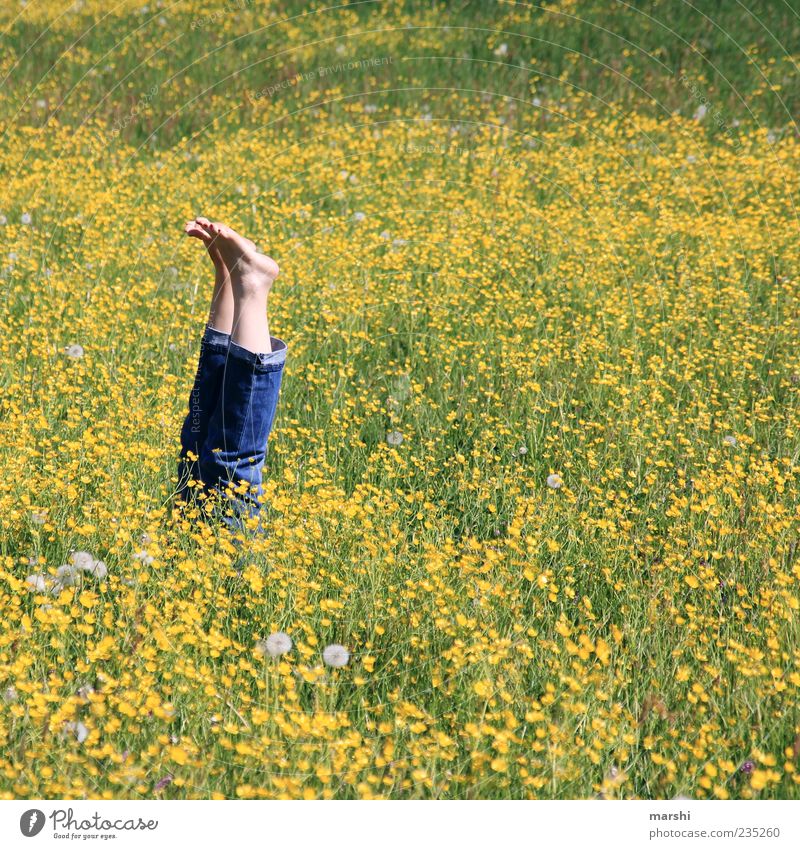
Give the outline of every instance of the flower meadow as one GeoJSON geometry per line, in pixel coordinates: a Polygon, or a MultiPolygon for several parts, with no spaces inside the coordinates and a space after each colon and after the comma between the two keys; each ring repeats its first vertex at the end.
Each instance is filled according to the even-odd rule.
{"type": "Polygon", "coordinates": [[[752,3],[753,15],[718,7],[707,15],[680,2],[422,3],[120,2],[38,0],[3,5],[0,104],[0,793],[2,798],[797,798],[800,794],[800,347],[800,247],[796,210],[800,153],[796,124],[798,19],[790,4],[752,3]],[[265,470],[268,535],[251,539],[173,510],[178,442],[214,279],[207,256],[181,232],[195,214],[227,222],[267,249],[283,269],[270,302],[270,325],[290,351],[265,470]]]}

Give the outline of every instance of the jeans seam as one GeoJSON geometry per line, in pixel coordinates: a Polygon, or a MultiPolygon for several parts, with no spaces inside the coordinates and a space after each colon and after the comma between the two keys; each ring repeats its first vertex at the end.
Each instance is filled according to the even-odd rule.
{"type": "MultiPolygon", "coordinates": [[[[246,407],[247,411],[242,420],[242,424],[236,440],[237,458],[236,469],[238,472],[238,448],[241,444],[247,423],[248,416],[250,415],[250,408],[252,400],[253,390],[253,382],[251,378],[249,384],[246,407]]],[[[231,476],[228,481],[228,485],[233,484],[235,479],[231,476]]],[[[220,400],[224,411],[223,394],[221,391],[220,400]]],[[[224,423],[224,412],[223,413],[223,434],[225,430],[224,423]]],[[[224,379],[225,375],[223,375],[223,391],[224,389],[224,379]]],[[[227,369],[227,360],[225,368],[227,369]]]]}

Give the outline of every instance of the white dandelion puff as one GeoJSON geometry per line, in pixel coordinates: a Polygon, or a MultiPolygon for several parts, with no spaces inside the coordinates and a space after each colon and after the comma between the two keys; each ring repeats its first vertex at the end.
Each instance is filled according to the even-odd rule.
{"type": "Polygon", "coordinates": [[[693,116],[695,121],[702,121],[705,117],[709,108],[704,104],[700,104],[695,111],[693,116]]]}
{"type": "Polygon", "coordinates": [[[387,443],[391,446],[397,446],[401,445],[404,439],[403,434],[398,431],[393,431],[387,434],[386,439],[387,443]]]}
{"type": "Polygon", "coordinates": [[[526,455],[528,450],[526,446],[524,445],[520,445],[517,450],[518,455],[522,456],[526,455]]]}
{"type": "Polygon", "coordinates": [[[31,515],[31,522],[36,525],[43,525],[47,520],[47,513],[39,511],[34,511],[31,515]]]}
{"type": "Polygon", "coordinates": [[[508,56],[508,47],[507,43],[503,42],[494,50],[494,55],[500,58],[508,56]]]}
{"type": "Polygon", "coordinates": [[[52,590],[53,594],[57,594],[62,589],[80,584],[81,577],[80,572],[78,567],[72,563],[68,563],[59,567],[56,572],[56,582],[52,590]]]}
{"type": "Polygon", "coordinates": [[[82,569],[87,573],[99,580],[102,580],[106,578],[108,574],[108,569],[105,563],[99,560],[94,560],[91,565],[82,569]]]}
{"type": "Polygon", "coordinates": [[[727,435],[723,437],[723,442],[727,445],[734,447],[738,445],[738,441],[735,436],[731,435],[727,435]]]}
{"type": "Polygon", "coordinates": [[[18,694],[16,690],[13,686],[9,686],[4,690],[3,695],[3,700],[7,703],[14,703],[18,701],[18,694]]]}
{"type": "Polygon", "coordinates": [[[30,213],[26,212],[21,215],[20,221],[22,225],[30,225],[32,221],[32,217],[30,213]]]}
{"type": "Polygon", "coordinates": [[[329,666],[336,668],[344,667],[348,662],[350,658],[350,654],[346,648],[340,644],[329,644],[323,651],[323,661],[329,666]]]}
{"type": "Polygon", "coordinates": [[[91,566],[94,562],[94,557],[90,552],[78,550],[79,551],[73,551],[70,555],[70,561],[76,569],[83,570],[91,566]]]}
{"type": "Polygon", "coordinates": [[[81,359],[84,355],[84,348],[79,344],[72,344],[64,347],[64,352],[67,357],[71,359],[81,359]]]}
{"type": "Polygon", "coordinates": [[[359,222],[363,221],[366,217],[366,213],[358,211],[360,212],[355,212],[352,217],[352,218],[355,222],[359,222]]]}
{"type": "Polygon", "coordinates": [[[4,214],[0,214],[0,226],[5,226],[7,223],[7,218],[4,214]]]}
{"type": "Polygon", "coordinates": [[[259,650],[264,654],[268,654],[271,658],[276,658],[290,651],[293,647],[293,643],[289,635],[283,632],[273,632],[268,636],[266,640],[259,641],[259,650]]]}
{"type": "Polygon", "coordinates": [[[142,550],[133,555],[133,559],[137,560],[146,565],[151,565],[154,561],[154,557],[144,550],[142,550]]]}
{"type": "Polygon", "coordinates": [[[48,586],[46,577],[41,573],[33,573],[26,578],[25,583],[31,589],[37,592],[46,592],[48,586]]]}
{"type": "Polygon", "coordinates": [[[88,738],[89,732],[86,726],[81,722],[67,722],[64,726],[64,730],[65,734],[70,734],[75,737],[78,743],[81,744],[88,738]]]}
{"type": "Polygon", "coordinates": [[[548,476],[546,482],[548,487],[552,489],[558,489],[562,487],[563,481],[560,475],[554,473],[549,475],[548,476]]]}

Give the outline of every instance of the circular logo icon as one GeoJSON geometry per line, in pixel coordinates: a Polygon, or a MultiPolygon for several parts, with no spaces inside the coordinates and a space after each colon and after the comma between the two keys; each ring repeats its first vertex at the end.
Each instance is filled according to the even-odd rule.
{"type": "Polygon", "coordinates": [[[30,809],[23,813],[20,819],[20,829],[23,835],[30,837],[38,835],[42,830],[45,824],[45,815],[41,810],[35,809],[30,809]]]}

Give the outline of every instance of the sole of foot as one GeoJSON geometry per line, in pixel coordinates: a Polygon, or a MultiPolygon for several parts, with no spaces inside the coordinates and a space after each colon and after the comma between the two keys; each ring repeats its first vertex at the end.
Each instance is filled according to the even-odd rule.
{"type": "Polygon", "coordinates": [[[211,240],[211,245],[218,250],[229,271],[234,291],[242,295],[253,294],[267,294],[279,273],[279,267],[272,258],[259,252],[254,243],[226,225],[203,218],[197,218],[194,223],[205,232],[211,240]]]}

